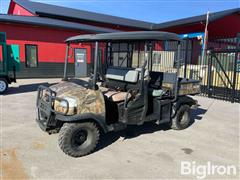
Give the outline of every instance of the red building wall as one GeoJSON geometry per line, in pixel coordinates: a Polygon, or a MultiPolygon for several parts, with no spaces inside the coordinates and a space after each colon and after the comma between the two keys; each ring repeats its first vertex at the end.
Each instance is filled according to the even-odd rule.
{"type": "MultiPolygon", "coordinates": [[[[19,45],[20,51],[21,70],[17,77],[62,77],[63,68],[65,57],[66,49],[66,45],[65,40],[70,37],[82,34],[89,34],[89,32],[83,31],[76,31],[64,29],[55,29],[47,27],[41,27],[19,24],[8,24],[0,23],[0,32],[6,32],[7,40],[7,44],[15,44],[19,45]],[[25,44],[30,44],[37,45],[38,53],[38,68],[27,68],[25,64],[25,44]]],[[[75,44],[71,46],[69,53],[69,59],[70,65],[69,67],[70,71],[70,75],[74,75],[74,48],[83,48],[87,49],[87,63],[89,64],[91,61],[91,44],[75,44]]]]}
{"type": "MultiPolygon", "coordinates": [[[[208,28],[209,34],[209,38],[222,37],[228,37],[228,38],[232,37],[236,37],[237,33],[239,33],[240,31],[240,14],[233,14],[231,15],[230,15],[220,19],[213,22],[210,22],[208,28]]],[[[174,32],[172,33],[182,34],[196,32],[204,32],[205,26],[203,23],[198,22],[198,23],[193,24],[189,25],[185,25],[167,28],[161,29],[163,31],[174,32]]]]}
{"type": "MultiPolygon", "coordinates": [[[[0,23],[0,31],[6,32],[7,36],[7,44],[16,44],[20,45],[20,58],[21,62],[25,63],[25,44],[34,44],[38,46],[38,62],[43,63],[63,63],[65,58],[65,53],[66,45],[64,42],[64,40],[71,36],[82,34],[89,34],[89,32],[69,30],[65,29],[57,29],[46,27],[40,27],[27,25],[7,24],[0,23]]],[[[220,19],[210,23],[208,28],[209,32],[209,39],[216,37],[236,37],[236,34],[240,32],[240,14],[233,14],[220,19]]],[[[199,22],[194,24],[190,24],[167,28],[158,30],[172,32],[179,34],[191,33],[196,32],[203,32],[205,27],[203,23],[199,22]]],[[[73,22],[86,24],[120,30],[123,31],[131,31],[142,30],[139,28],[135,28],[122,26],[111,24],[96,22],[85,21],[83,20],[64,19],[61,17],[62,20],[73,22]]],[[[74,48],[87,48],[87,64],[91,63],[91,51],[93,46],[89,44],[79,44],[77,45],[72,45],[69,54],[69,61],[72,65],[74,62],[74,48]]],[[[9,8],[8,14],[31,16],[37,16],[29,12],[25,9],[19,5],[12,1],[11,2],[9,8]]],[[[197,49],[198,51],[194,50],[192,56],[193,61],[198,58],[201,48],[201,47],[196,41],[193,45],[193,49],[197,49]]],[[[164,47],[163,44],[156,44],[155,48],[160,50],[164,47]]],[[[101,54],[103,55],[102,59],[104,59],[104,53],[101,54]]]]}
{"type": "MultiPolygon", "coordinates": [[[[4,24],[0,23],[0,32],[6,32],[7,38],[7,44],[18,44],[20,47],[20,59],[23,63],[25,60],[25,44],[34,44],[38,46],[38,56],[39,62],[64,62],[66,45],[64,42],[68,37],[83,34],[89,33],[90,32],[79,31],[75,31],[59,29],[53,29],[45,27],[36,27],[24,25],[8,24],[4,24]]],[[[80,47],[88,48],[87,52],[88,56],[87,57],[88,63],[90,63],[90,45],[76,45],[72,48],[80,47]]],[[[69,59],[70,62],[74,63],[74,58],[71,56],[69,59]]]]}

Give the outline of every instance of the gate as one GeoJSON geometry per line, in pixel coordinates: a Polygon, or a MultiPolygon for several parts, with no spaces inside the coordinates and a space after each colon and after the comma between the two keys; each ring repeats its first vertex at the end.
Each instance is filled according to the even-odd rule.
{"type": "Polygon", "coordinates": [[[188,78],[199,79],[201,82],[201,95],[209,97],[214,98],[240,103],[240,34],[235,38],[219,38],[209,39],[208,44],[209,49],[207,51],[206,57],[202,60],[202,53],[201,46],[197,45],[196,39],[189,42],[186,41],[184,51],[182,55],[184,62],[180,70],[180,76],[188,78]],[[191,46],[189,48],[188,45],[190,42],[191,46]]]}
{"type": "MultiPolygon", "coordinates": [[[[203,42],[201,38],[189,38],[182,41],[181,57],[179,75],[180,77],[200,80],[201,84],[201,93],[200,95],[224,100],[234,102],[240,103],[240,33],[236,38],[225,37],[212,37],[208,41],[208,47],[207,52],[204,58],[202,56],[203,52],[202,48],[203,42]]],[[[174,62],[177,50],[177,42],[165,42],[164,47],[164,52],[160,51],[153,52],[152,57],[155,64],[153,62],[153,70],[170,72],[176,70],[176,62],[174,62]],[[157,59],[161,59],[161,61],[157,63],[157,59]],[[159,68],[164,65],[163,69],[159,68]]]]}
{"type": "Polygon", "coordinates": [[[210,48],[208,52],[208,64],[207,81],[207,85],[202,85],[202,93],[208,94],[208,97],[216,98],[225,100],[233,102],[240,102],[240,40],[239,42],[240,36],[237,37],[237,38],[221,40],[221,46],[218,48],[210,48]]]}
{"type": "Polygon", "coordinates": [[[240,82],[239,59],[240,55],[239,53],[240,51],[236,49],[232,49],[230,50],[211,50],[209,51],[208,62],[208,70],[207,85],[202,85],[202,93],[203,93],[207,94],[209,98],[210,97],[226,100],[233,102],[240,102],[240,82]]]}

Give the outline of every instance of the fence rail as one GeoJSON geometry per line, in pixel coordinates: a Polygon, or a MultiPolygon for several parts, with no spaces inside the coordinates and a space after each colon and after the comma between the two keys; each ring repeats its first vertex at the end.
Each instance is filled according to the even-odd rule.
{"type": "MultiPolygon", "coordinates": [[[[184,77],[193,79],[197,79],[201,81],[201,95],[225,100],[233,102],[240,102],[240,48],[239,44],[240,38],[240,34],[235,38],[218,38],[210,39],[208,43],[208,47],[206,57],[202,59],[203,50],[199,40],[192,40],[188,39],[183,42],[181,54],[182,59],[180,69],[180,77],[184,77]]],[[[175,71],[175,68],[163,68],[161,63],[157,65],[153,65],[153,70],[168,71],[175,71]]],[[[175,43],[169,43],[166,50],[170,52],[176,52],[177,44],[175,43]]]]}
{"type": "MultiPolygon", "coordinates": [[[[204,62],[201,62],[201,56],[198,57],[197,65],[191,62],[187,62],[187,64],[185,67],[186,77],[191,78],[198,78],[201,82],[201,94],[209,97],[221,99],[233,102],[240,102],[240,55],[239,40],[239,36],[238,38],[222,39],[216,39],[213,41],[209,41],[208,47],[209,47],[207,55],[204,60],[204,62]]],[[[195,59],[190,59],[193,61],[195,59]]]]}

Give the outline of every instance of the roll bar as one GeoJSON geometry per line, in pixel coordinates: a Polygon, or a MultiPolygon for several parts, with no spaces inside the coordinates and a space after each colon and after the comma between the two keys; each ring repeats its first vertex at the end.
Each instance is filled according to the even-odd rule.
{"type": "Polygon", "coordinates": [[[180,57],[181,53],[180,55],[181,50],[181,46],[180,42],[178,42],[178,46],[177,57],[177,66],[176,79],[174,91],[174,99],[172,100],[173,102],[177,100],[178,94],[178,85],[179,81],[178,83],[178,78],[180,66],[180,57]]]}
{"type": "Polygon", "coordinates": [[[97,67],[98,61],[97,63],[98,59],[98,49],[99,45],[98,47],[98,41],[96,41],[95,44],[95,48],[94,63],[94,71],[93,80],[92,87],[95,91],[97,88],[96,83],[97,79],[96,81],[97,75],[97,67]]]}
{"type": "MultiPolygon", "coordinates": [[[[97,41],[95,41],[95,48],[94,65],[94,72],[92,82],[92,86],[91,88],[95,90],[97,89],[97,84],[96,86],[97,80],[97,72],[98,56],[99,42],[97,41]]],[[[179,40],[178,42],[177,59],[177,66],[176,79],[174,91],[174,99],[171,101],[176,101],[178,94],[178,79],[180,64],[180,57],[181,45],[179,40]]],[[[70,45],[69,41],[67,44],[66,51],[65,61],[64,72],[63,81],[67,81],[68,80],[67,73],[68,57],[70,45]]],[[[144,50],[146,54],[147,48],[146,43],[145,45],[145,49],[144,50]]],[[[145,61],[148,61],[149,64],[149,59],[145,57],[145,61]]]]}
{"type": "Polygon", "coordinates": [[[68,80],[67,73],[68,59],[68,57],[70,45],[68,42],[66,49],[65,60],[64,69],[64,73],[62,81],[67,81],[68,80]]]}

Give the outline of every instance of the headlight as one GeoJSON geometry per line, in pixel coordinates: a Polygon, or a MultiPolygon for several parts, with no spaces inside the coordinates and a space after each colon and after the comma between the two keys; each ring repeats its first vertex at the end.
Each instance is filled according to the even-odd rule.
{"type": "MultiPolygon", "coordinates": [[[[77,107],[77,100],[73,98],[69,97],[64,97],[63,99],[67,100],[69,105],[69,108],[72,108],[77,107]]],[[[67,107],[67,105],[66,101],[62,101],[61,100],[60,105],[65,108],[67,107]]]]}

